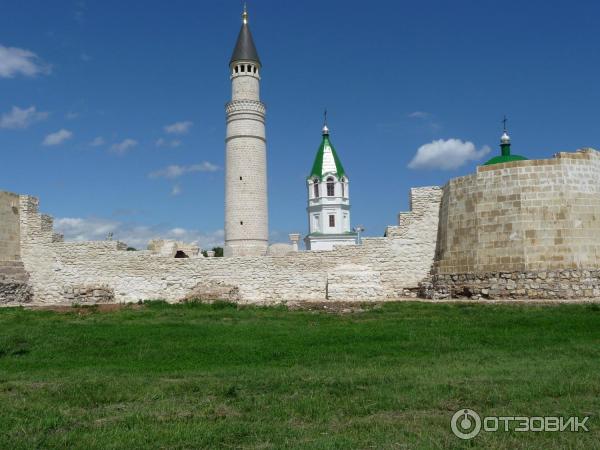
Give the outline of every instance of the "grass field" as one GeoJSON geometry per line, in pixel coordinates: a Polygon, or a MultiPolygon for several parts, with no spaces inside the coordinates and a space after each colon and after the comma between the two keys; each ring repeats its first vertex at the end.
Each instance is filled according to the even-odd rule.
{"type": "Polygon", "coordinates": [[[405,303],[388,304],[360,313],[342,315],[310,311],[290,311],[283,308],[237,308],[229,304],[171,306],[155,303],[103,313],[89,308],[64,312],[0,309],[0,449],[74,448],[249,448],[272,449],[295,448],[426,448],[600,448],[600,309],[597,305],[539,306],[405,303]],[[456,410],[467,407],[487,416],[590,416],[587,433],[483,432],[471,441],[461,441],[451,433],[450,418],[456,410]]]}

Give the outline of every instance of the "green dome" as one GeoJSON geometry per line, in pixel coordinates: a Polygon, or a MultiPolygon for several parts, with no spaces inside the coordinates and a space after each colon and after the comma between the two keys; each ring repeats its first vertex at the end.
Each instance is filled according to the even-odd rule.
{"type": "Polygon", "coordinates": [[[504,163],[514,161],[527,160],[527,158],[519,155],[501,155],[493,158],[483,164],[484,165],[488,165],[504,163]]]}

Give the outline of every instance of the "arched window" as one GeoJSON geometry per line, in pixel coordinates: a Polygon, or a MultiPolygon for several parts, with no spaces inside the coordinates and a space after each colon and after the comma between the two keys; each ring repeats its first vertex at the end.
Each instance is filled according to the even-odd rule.
{"type": "Polygon", "coordinates": [[[239,73],[239,66],[235,66],[235,73],[239,73]]]}
{"type": "Polygon", "coordinates": [[[313,182],[313,189],[314,197],[317,198],[319,197],[319,181],[318,179],[314,179],[313,182]]]}
{"type": "Polygon", "coordinates": [[[341,186],[342,193],[342,197],[345,197],[345,181],[346,180],[342,179],[341,186]]]}
{"type": "Polygon", "coordinates": [[[335,183],[333,177],[329,177],[328,179],[327,177],[327,196],[332,197],[335,195],[335,183]]]}

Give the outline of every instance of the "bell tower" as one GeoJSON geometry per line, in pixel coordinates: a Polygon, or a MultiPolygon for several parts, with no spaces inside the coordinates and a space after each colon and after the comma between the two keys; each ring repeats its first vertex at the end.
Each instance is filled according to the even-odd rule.
{"type": "Polygon", "coordinates": [[[306,180],[308,199],[307,209],[309,225],[309,233],[305,239],[306,250],[331,250],[336,245],[352,245],[357,242],[357,234],[351,230],[350,212],[349,179],[342,165],[339,157],[330,139],[330,133],[325,117],[325,123],[322,130],[322,139],[310,174],[306,180]]]}
{"type": "Polygon", "coordinates": [[[230,77],[232,85],[232,99],[226,106],[227,129],[226,134],[225,203],[225,239],[224,256],[258,256],[266,254],[268,245],[268,213],[265,123],[266,107],[260,100],[260,78],[262,66],[249,28],[247,11],[245,6],[242,16],[242,26],[230,62],[230,77]]]}

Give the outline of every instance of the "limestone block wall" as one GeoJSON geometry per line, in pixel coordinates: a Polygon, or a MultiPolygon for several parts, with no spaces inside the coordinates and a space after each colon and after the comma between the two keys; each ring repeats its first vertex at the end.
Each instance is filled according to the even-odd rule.
{"type": "Polygon", "coordinates": [[[445,187],[440,212],[440,228],[436,258],[436,273],[453,273],[544,270],[580,268],[600,268],[600,152],[588,149],[572,153],[559,153],[553,159],[520,161],[488,166],[480,166],[475,174],[451,180],[445,187]]]}
{"type": "Polygon", "coordinates": [[[29,277],[25,270],[20,256],[21,252],[20,243],[21,232],[20,217],[20,198],[17,194],[6,192],[0,192],[0,305],[26,304],[32,301],[32,291],[28,282],[29,277]]]}
{"type": "Polygon", "coordinates": [[[19,195],[7,192],[0,192],[0,261],[15,261],[20,259],[20,232],[19,209],[19,195]]]}
{"type": "Polygon", "coordinates": [[[30,276],[30,284],[33,290],[33,302],[37,304],[61,304],[107,302],[133,302],[150,299],[163,299],[173,302],[192,297],[211,298],[227,298],[244,303],[264,303],[311,300],[378,301],[403,297],[410,290],[415,291],[430,269],[434,256],[440,194],[439,187],[411,191],[412,212],[405,215],[398,226],[388,228],[386,238],[365,238],[362,246],[344,246],[331,251],[301,252],[280,256],[176,259],[147,251],[127,252],[125,244],[113,241],[91,242],[66,242],[52,231],[51,219],[38,213],[38,200],[28,196],[20,196],[21,220],[21,252],[24,265],[30,276]]]}
{"type": "MultiPolygon", "coordinates": [[[[560,285],[552,287],[545,281],[515,287],[508,283],[508,288],[497,289],[499,284],[490,280],[497,279],[522,280],[540,279],[536,273],[556,272],[558,281],[565,274],[578,273],[577,279],[591,278],[586,273],[591,270],[592,280],[600,267],[600,153],[590,148],[570,153],[558,153],[553,159],[519,161],[479,167],[475,174],[450,180],[444,187],[440,210],[440,222],[433,274],[435,283],[433,290],[439,293],[470,291],[472,286],[494,293],[511,296],[528,296],[528,291],[535,297],[554,297],[556,292],[564,291],[560,285]]],[[[599,284],[591,280],[582,291],[593,292],[599,284]]]]}
{"type": "Polygon", "coordinates": [[[389,237],[409,239],[418,239],[423,245],[427,244],[422,240],[423,234],[415,224],[419,224],[421,229],[426,228],[425,234],[437,233],[438,225],[438,218],[435,217],[439,212],[442,195],[442,188],[435,186],[431,187],[425,187],[411,188],[409,196],[409,205],[410,211],[406,212],[400,212],[398,215],[398,226],[387,226],[385,235],[389,237]]]}

